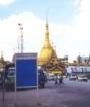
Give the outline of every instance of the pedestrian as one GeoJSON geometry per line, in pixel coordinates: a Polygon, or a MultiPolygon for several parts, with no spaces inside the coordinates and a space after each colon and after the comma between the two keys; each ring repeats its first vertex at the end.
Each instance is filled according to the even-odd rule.
{"type": "Polygon", "coordinates": [[[59,83],[62,84],[63,82],[63,75],[60,75],[59,78],[59,83]]]}
{"type": "Polygon", "coordinates": [[[55,84],[59,83],[58,82],[58,77],[59,76],[55,75],[55,84]]]}

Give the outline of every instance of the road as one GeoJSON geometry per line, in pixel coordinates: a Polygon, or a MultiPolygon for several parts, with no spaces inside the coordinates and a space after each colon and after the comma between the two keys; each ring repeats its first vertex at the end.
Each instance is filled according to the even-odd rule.
{"type": "MultiPolygon", "coordinates": [[[[64,84],[57,84],[55,85],[53,81],[49,81],[46,85],[47,86],[43,89],[33,90],[19,91],[15,93],[16,92],[5,92],[5,102],[4,100],[5,105],[4,107],[90,107],[90,81],[86,82],[74,81],[64,80],[64,84]]],[[[2,93],[0,93],[0,107],[3,107],[2,104],[2,93]]]]}

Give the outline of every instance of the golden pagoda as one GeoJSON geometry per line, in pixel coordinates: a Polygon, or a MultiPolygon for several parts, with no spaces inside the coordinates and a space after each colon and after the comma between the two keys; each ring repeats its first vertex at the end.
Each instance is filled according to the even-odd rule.
{"type": "Polygon", "coordinates": [[[49,30],[48,21],[46,21],[45,29],[46,28],[45,34],[45,38],[44,45],[41,50],[40,55],[38,59],[38,63],[40,64],[37,64],[41,66],[49,62],[50,59],[54,56],[56,56],[56,52],[55,51],[51,45],[49,39],[49,30]]]}
{"type": "Polygon", "coordinates": [[[65,64],[61,62],[61,60],[57,58],[57,57],[56,53],[49,40],[49,28],[48,21],[46,21],[45,30],[46,28],[45,35],[44,46],[42,47],[39,58],[38,59],[38,65],[42,67],[40,68],[43,68],[45,71],[53,73],[51,72],[54,72],[54,74],[65,74],[65,64]]]}

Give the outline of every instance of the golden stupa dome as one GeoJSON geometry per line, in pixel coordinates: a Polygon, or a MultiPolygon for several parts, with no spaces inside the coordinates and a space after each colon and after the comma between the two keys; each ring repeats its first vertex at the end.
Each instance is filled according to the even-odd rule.
{"type": "Polygon", "coordinates": [[[49,36],[48,23],[46,21],[46,25],[45,28],[46,26],[45,38],[44,45],[42,49],[41,50],[38,60],[38,65],[43,65],[47,63],[53,56],[56,56],[56,52],[55,51],[51,45],[49,40],[49,36]]]}

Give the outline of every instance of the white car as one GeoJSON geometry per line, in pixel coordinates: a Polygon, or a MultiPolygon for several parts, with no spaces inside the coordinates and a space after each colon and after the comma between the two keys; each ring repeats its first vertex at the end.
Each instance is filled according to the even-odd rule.
{"type": "Polygon", "coordinates": [[[69,80],[76,80],[78,78],[75,76],[71,76],[70,75],[69,80]]]}
{"type": "Polygon", "coordinates": [[[89,79],[85,76],[78,76],[78,81],[83,81],[87,82],[88,80],[89,79]]]}

